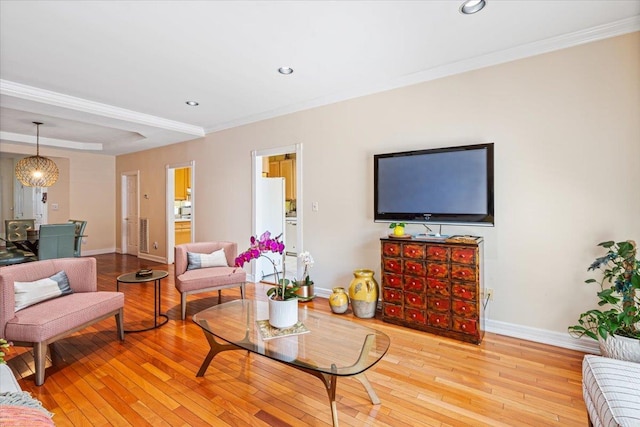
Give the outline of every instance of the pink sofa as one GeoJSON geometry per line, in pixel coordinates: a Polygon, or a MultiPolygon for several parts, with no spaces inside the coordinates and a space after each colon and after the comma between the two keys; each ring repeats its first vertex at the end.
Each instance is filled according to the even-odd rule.
{"type": "Polygon", "coordinates": [[[43,385],[45,377],[45,367],[48,345],[55,341],[108,317],[115,316],[118,338],[124,341],[123,316],[124,294],[119,292],[97,292],[97,275],[96,260],[92,258],[62,258],[15,265],[0,268],[0,336],[16,345],[33,347],[35,367],[35,385],[43,385]],[[68,278],[73,293],[38,303],[15,312],[14,282],[31,282],[54,275],[63,270],[68,278]]]}
{"type": "Polygon", "coordinates": [[[186,317],[186,297],[190,294],[218,290],[218,299],[221,300],[221,289],[236,287],[240,287],[241,296],[244,300],[245,290],[246,274],[243,269],[234,267],[237,254],[237,243],[218,240],[217,242],[202,242],[182,244],[175,246],[175,286],[181,294],[181,317],[184,321],[186,317]],[[188,264],[188,257],[187,252],[203,254],[209,254],[222,248],[224,248],[228,266],[202,268],[193,270],[187,270],[188,264]]]}

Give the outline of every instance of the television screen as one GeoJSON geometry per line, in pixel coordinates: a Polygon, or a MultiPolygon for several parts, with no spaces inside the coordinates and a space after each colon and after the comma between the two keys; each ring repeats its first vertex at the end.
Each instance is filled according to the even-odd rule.
{"type": "Polygon", "coordinates": [[[374,155],[374,220],[381,221],[428,222],[439,224],[457,224],[494,225],[493,174],[493,143],[374,155]]]}

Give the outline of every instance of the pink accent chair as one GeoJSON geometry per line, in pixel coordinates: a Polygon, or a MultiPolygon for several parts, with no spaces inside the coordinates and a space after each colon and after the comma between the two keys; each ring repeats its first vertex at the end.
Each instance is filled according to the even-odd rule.
{"type": "Polygon", "coordinates": [[[123,315],[124,294],[120,292],[97,291],[97,270],[95,258],[86,258],[64,258],[39,261],[0,268],[0,337],[12,342],[16,345],[33,347],[35,367],[35,383],[39,386],[43,384],[45,379],[45,368],[47,351],[50,344],[105,318],[115,316],[118,338],[124,341],[123,315]],[[73,293],[38,303],[15,312],[14,282],[30,282],[49,277],[60,271],[65,271],[73,293]]]}
{"type": "Polygon", "coordinates": [[[182,244],[175,246],[175,286],[181,294],[181,317],[184,321],[186,317],[186,299],[187,295],[218,290],[218,303],[221,303],[221,290],[240,286],[241,298],[245,299],[245,290],[246,274],[243,269],[234,267],[237,254],[237,243],[220,241],[218,242],[202,242],[182,244]],[[224,247],[227,262],[230,267],[211,267],[192,270],[187,270],[188,262],[187,252],[209,254],[224,247]]]}

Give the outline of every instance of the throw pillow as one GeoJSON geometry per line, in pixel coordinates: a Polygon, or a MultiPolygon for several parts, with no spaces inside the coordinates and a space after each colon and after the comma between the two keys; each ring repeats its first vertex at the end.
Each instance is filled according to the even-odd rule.
{"type": "Polygon", "coordinates": [[[204,254],[187,252],[188,262],[187,270],[192,270],[201,268],[214,267],[227,267],[228,265],[225,253],[224,248],[218,249],[220,250],[215,251],[210,254],[204,254]]]}
{"type": "Polygon", "coordinates": [[[15,304],[15,312],[40,302],[59,297],[65,295],[73,293],[70,287],[68,277],[64,271],[61,271],[48,278],[44,278],[33,282],[14,282],[15,304]]]}

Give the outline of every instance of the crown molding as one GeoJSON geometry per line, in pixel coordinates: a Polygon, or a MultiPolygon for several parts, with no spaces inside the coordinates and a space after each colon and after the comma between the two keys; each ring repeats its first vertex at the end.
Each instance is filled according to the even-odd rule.
{"type": "Polygon", "coordinates": [[[387,82],[370,85],[352,87],[350,90],[318,98],[312,101],[300,103],[263,113],[224,123],[213,128],[205,129],[205,133],[210,133],[305,110],[359,97],[408,86],[508,62],[601,40],[634,32],[640,31],[640,14],[629,18],[555,37],[534,42],[472,58],[413,73],[387,82]]]}
{"type": "Polygon", "coordinates": [[[14,82],[0,79],[0,94],[17,98],[69,109],[100,116],[167,130],[200,137],[205,135],[204,129],[201,127],[130,110],[67,95],[14,82]]]}
{"type": "MultiPolygon", "coordinates": [[[[65,140],[53,138],[40,137],[39,140],[41,146],[47,146],[71,149],[86,150],[94,150],[101,151],[103,148],[103,144],[99,143],[82,142],[65,140]]],[[[25,143],[33,145],[36,145],[36,139],[33,135],[29,135],[0,131],[0,140],[11,142],[25,143]]]]}

